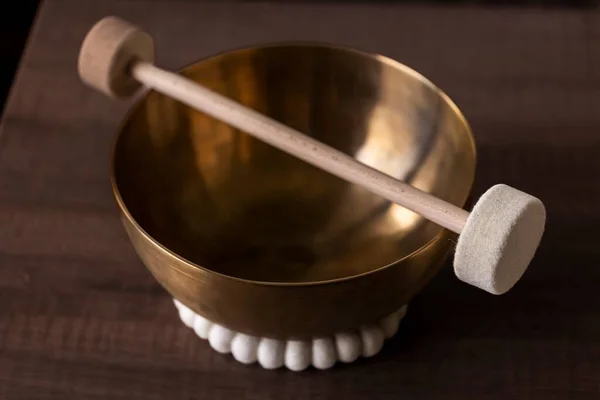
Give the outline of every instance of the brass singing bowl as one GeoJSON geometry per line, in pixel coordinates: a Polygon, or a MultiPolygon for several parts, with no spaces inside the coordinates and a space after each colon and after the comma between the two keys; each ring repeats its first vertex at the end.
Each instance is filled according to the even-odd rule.
{"type": "MultiPolygon", "coordinates": [[[[404,305],[440,270],[456,236],[410,211],[280,151],[232,127],[154,91],[147,91],[134,105],[121,125],[114,151],[111,179],[126,230],[142,261],[166,291],[199,314],[230,329],[254,335],[279,338],[304,338],[349,330],[375,321],[404,305]]],[[[343,48],[317,44],[285,43],[235,50],[194,63],[179,72],[193,80],[355,157],[364,163],[461,207],[466,203],[474,180],[476,153],[470,129],[459,109],[433,84],[410,68],[384,57],[343,48]]]]}

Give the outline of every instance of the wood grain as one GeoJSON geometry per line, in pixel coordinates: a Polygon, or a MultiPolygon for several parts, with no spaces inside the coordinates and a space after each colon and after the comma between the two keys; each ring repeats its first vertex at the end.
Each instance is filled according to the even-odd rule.
{"type": "Polygon", "coordinates": [[[332,399],[596,399],[600,390],[599,232],[600,170],[600,14],[594,11],[426,8],[386,4],[368,5],[200,2],[145,0],[116,1],[47,0],[39,13],[7,105],[0,133],[0,398],[13,399],[332,399]],[[449,265],[413,302],[399,333],[376,358],[325,372],[266,371],[237,364],[231,357],[217,354],[180,323],[170,299],[139,262],[120,225],[108,182],[109,151],[116,127],[130,103],[115,103],[81,85],[76,74],[76,57],[81,40],[93,23],[108,14],[117,14],[148,29],[157,40],[159,65],[170,70],[216,52],[259,42],[288,39],[321,40],[381,53],[414,67],[444,89],[464,111],[475,132],[480,154],[475,195],[501,181],[541,197],[548,207],[548,231],[536,259],[518,286],[506,296],[495,297],[456,281],[449,265]]]}

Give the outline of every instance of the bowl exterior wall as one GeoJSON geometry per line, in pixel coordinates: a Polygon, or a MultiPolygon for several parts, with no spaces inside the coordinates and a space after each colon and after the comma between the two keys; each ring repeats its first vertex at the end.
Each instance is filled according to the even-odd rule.
{"type": "Polygon", "coordinates": [[[456,240],[456,235],[446,230],[442,231],[431,243],[416,254],[387,267],[364,275],[327,283],[308,285],[265,285],[232,278],[201,269],[182,261],[150,239],[127,218],[123,217],[124,226],[140,258],[152,274],[168,292],[198,314],[235,331],[262,337],[304,339],[351,330],[373,323],[397,310],[419,292],[439,270],[444,263],[456,240]]]}

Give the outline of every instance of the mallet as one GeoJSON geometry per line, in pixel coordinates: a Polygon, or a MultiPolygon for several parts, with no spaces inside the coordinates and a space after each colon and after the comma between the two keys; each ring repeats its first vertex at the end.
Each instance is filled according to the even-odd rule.
{"type": "Polygon", "coordinates": [[[545,207],[539,199],[504,184],[495,185],[483,194],[470,213],[368,166],[337,150],[179,75],[154,67],[154,42],[148,34],[130,23],[111,16],[103,19],[93,26],[83,42],[78,63],[80,77],[88,85],[114,98],[124,98],[133,95],[142,85],[173,98],[191,107],[223,121],[277,148],[343,179],[363,187],[393,202],[417,213],[440,226],[459,234],[453,263],[456,276],[461,280],[494,294],[506,293],[520,279],[534,256],[544,231],[546,215],[545,207]]]}

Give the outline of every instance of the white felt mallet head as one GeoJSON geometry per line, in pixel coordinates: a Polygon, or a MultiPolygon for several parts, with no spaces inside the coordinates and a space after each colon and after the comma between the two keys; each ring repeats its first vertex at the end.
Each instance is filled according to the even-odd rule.
{"type": "Polygon", "coordinates": [[[541,240],[545,228],[546,212],[544,205],[539,199],[506,185],[500,184],[494,186],[484,193],[474,206],[459,236],[454,258],[454,268],[456,276],[463,281],[494,294],[502,294],[510,290],[523,275],[534,255],[541,240]]]}
{"type": "Polygon", "coordinates": [[[121,98],[133,95],[142,84],[227,123],[279,149],[350,182],[357,184],[395,203],[405,207],[442,226],[459,234],[454,261],[455,273],[459,279],[493,294],[501,294],[511,289],[524,273],[537,249],[544,231],[546,215],[545,208],[539,199],[505,185],[497,185],[488,190],[475,205],[471,213],[393,178],[359,162],[352,157],[193,82],[179,75],[162,70],[152,65],[154,57],[153,41],[149,35],[135,26],[115,17],[107,17],[96,24],[84,40],[79,59],[79,74],[85,83],[113,97],[121,98]]]}
{"type": "Polygon", "coordinates": [[[154,62],[155,53],[153,40],[151,36],[139,28],[117,17],[109,16],[95,24],[85,38],[81,47],[78,62],[78,71],[81,78],[85,83],[107,95],[116,98],[125,98],[134,94],[142,85],[129,73],[129,68],[134,61],[154,62]]]}

